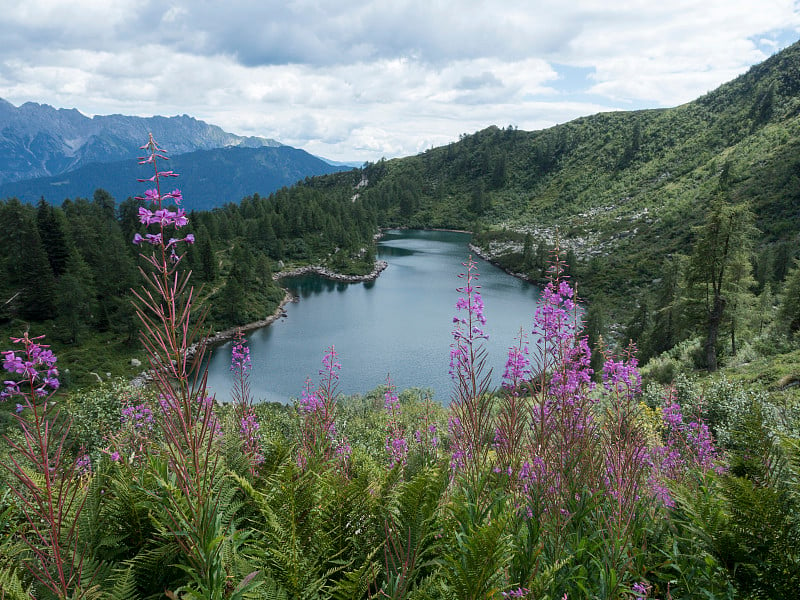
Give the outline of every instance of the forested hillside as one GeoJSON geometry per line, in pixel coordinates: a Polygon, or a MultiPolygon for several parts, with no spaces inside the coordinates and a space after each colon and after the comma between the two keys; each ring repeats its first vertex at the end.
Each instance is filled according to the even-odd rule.
{"type": "Polygon", "coordinates": [[[557,241],[566,251],[571,274],[577,277],[582,297],[604,314],[606,340],[639,340],[645,359],[697,334],[708,334],[711,307],[697,310],[701,285],[706,285],[699,260],[706,234],[720,214],[737,215],[729,233],[738,236],[738,255],[726,255],[720,259],[737,266],[727,269],[723,286],[737,288],[725,314],[715,319],[714,345],[724,336],[731,339],[726,352],[737,354],[736,329],[748,321],[735,311],[754,305],[766,287],[769,296],[779,289],[800,252],[800,54],[800,42],[751,69],[748,73],[692,102],[670,109],[596,114],[534,133],[493,127],[416,156],[366,165],[358,179],[346,173],[330,177],[346,187],[361,181],[360,197],[376,206],[382,225],[470,229],[476,233],[474,241],[484,254],[508,270],[535,279],[543,278],[547,252],[557,241]],[[678,320],[663,330],[666,313],[678,320]]]}
{"type": "MultiPolygon", "coordinates": [[[[8,335],[31,328],[45,334],[63,352],[63,362],[72,363],[72,383],[86,384],[96,380],[87,373],[130,375],[137,373],[122,357],[140,355],[131,292],[143,264],[138,247],[131,243],[135,235],[147,232],[138,215],[144,201],[130,197],[118,205],[106,190],[96,190],[91,201],[80,197],[55,207],[43,200],[34,206],[12,199],[0,203],[0,220],[5,225],[0,233],[0,327],[8,335]]],[[[208,326],[221,329],[262,319],[273,312],[285,295],[271,275],[280,268],[315,263],[348,274],[368,273],[373,269],[376,216],[361,204],[351,202],[349,195],[330,193],[300,185],[262,198],[258,193],[212,211],[191,211],[188,215],[196,242],[187,249],[184,264],[193,271],[193,283],[210,309],[208,326]]]]}
{"type": "Polygon", "coordinates": [[[781,244],[794,244],[800,227],[800,214],[794,209],[800,197],[800,44],[795,44],[732,82],[688,104],[671,109],[605,113],[579,119],[546,130],[530,132],[493,127],[464,137],[458,142],[412,157],[370,164],[363,172],[368,184],[361,193],[385,210],[387,224],[507,230],[533,234],[534,243],[542,239],[552,243],[557,226],[562,244],[573,249],[582,264],[599,259],[606,283],[594,282],[596,288],[617,289],[620,283],[645,283],[659,272],[663,255],[684,250],[692,241],[692,226],[702,223],[712,198],[720,194],[733,204],[745,202],[756,216],[759,247],[770,245],[777,254],[779,272],[790,263],[781,244]]]}

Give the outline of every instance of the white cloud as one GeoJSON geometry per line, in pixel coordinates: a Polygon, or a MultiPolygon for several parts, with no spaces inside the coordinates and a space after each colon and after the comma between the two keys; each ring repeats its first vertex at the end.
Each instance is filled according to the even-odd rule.
{"type": "Polygon", "coordinates": [[[677,105],[692,99],[729,80],[800,37],[800,7],[796,0],[678,0],[674,2],[587,0],[507,0],[503,2],[426,0],[360,1],[290,0],[203,2],[195,0],[75,0],[71,2],[36,0],[0,0],[0,96],[16,104],[31,100],[79,110],[86,114],[190,114],[236,133],[271,137],[336,160],[367,160],[411,154],[493,124],[535,129],[603,110],[677,105]]]}

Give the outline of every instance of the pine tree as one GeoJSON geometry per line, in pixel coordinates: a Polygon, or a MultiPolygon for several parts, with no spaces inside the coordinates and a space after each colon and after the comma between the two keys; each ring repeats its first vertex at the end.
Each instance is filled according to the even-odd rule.
{"type": "Polygon", "coordinates": [[[778,315],[780,325],[783,330],[790,334],[794,334],[800,331],[800,260],[795,260],[793,267],[787,276],[781,296],[781,300],[778,315]]]}
{"type": "Polygon", "coordinates": [[[640,357],[643,362],[670,349],[681,339],[681,280],[680,276],[681,266],[680,260],[674,259],[669,259],[664,262],[661,281],[655,286],[652,298],[652,308],[651,321],[640,347],[642,352],[640,357]]]}
{"type": "Polygon", "coordinates": [[[63,213],[60,209],[56,209],[42,197],[37,205],[37,227],[54,276],[58,279],[65,272],[70,254],[67,239],[66,228],[63,213]]]}
{"type": "Polygon", "coordinates": [[[689,294],[691,303],[698,309],[696,315],[705,335],[704,347],[706,368],[712,372],[717,370],[717,346],[721,330],[726,318],[730,320],[732,344],[735,348],[736,319],[735,312],[752,281],[750,259],[752,240],[754,236],[753,215],[745,204],[733,205],[718,197],[711,203],[705,224],[696,229],[696,239],[688,271],[689,294]]]}
{"type": "Polygon", "coordinates": [[[524,240],[523,251],[523,271],[528,272],[532,270],[534,266],[533,243],[532,237],[530,233],[527,233],[524,240]]]}
{"type": "Polygon", "coordinates": [[[37,228],[33,207],[21,204],[17,199],[13,199],[5,205],[2,215],[3,227],[0,231],[0,240],[7,258],[6,265],[7,284],[13,293],[13,310],[21,317],[35,321],[44,321],[55,317],[55,278],[37,228]]]}
{"type": "Polygon", "coordinates": [[[96,310],[96,302],[94,282],[91,269],[75,250],[69,257],[65,272],[59,280],[57,286],[57,296],[58,322],[63,331],[62,335],[66,342],[76,344],[80,343],[81,334],[91,321],[96,310]]]}

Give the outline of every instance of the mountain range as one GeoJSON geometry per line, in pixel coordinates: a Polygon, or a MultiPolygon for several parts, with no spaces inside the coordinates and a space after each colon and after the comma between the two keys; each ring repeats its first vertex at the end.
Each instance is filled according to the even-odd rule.
{"type": "Polygon", "coordinates": [[[146,176],[135,161],[150,132],[173,160],[169,167],[178,172],[191,173],[192,177],[181,180],[179,185],[195,208],[212,208],[253,193],[265,194],[308,177],[352,168],[346,164],[334,164],[297,149],[267,138],[238,136],[187,115],[168,117],[142,117],[115,115],[87,117],[75,109],[59,109],[29,101],[17,107],[0,98],[0,198],[15,197],[27,202],[35,202],[42,196],[52,203],[60,203],[66,198],[91,197],[95,189],[104,188],[119,200],[142,193],[136,178],[146,176]]]}
{"type": "MultiPolygon", "coordinates": [[[[352,167],[332,165],[302,150],[288,146],[271,147],[229,147],[195,151],[170,156],[169,165],[163,170],[172,170],[179,174],[179,179],[171,180],[169,185],[181,189],[185,199],[187,210],[209,210],[254,194],[266,195],[285,186],[290,186],[307,177],[347,170],[352,167]]],[[[33,203],[43,197],[52,204],[59,204],[68,198],[91,198],[96,189],[101,188],[107,191],[119,202],[129,197],[141,196],[146,187],[136,180],[151,176],[152,172],[132,158],[111,163],[93,163],[53,177],[38,178],[0,185],[0,198],[15,197],[25,202],[33,203]]]]}

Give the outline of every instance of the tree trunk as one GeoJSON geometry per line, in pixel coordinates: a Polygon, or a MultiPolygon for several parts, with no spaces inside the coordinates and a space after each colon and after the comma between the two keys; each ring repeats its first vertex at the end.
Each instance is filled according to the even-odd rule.
{"type": "Polygon", "coordinates": [[[720,296],[715,296],[713,308],[709,313],[708,328],[708,335],[705,346],[706,358],[706,365],[709,372],[713,372],[717,370],[716,345],[725,304],[725,299],[720,296]]]}

